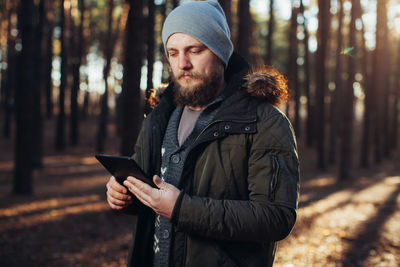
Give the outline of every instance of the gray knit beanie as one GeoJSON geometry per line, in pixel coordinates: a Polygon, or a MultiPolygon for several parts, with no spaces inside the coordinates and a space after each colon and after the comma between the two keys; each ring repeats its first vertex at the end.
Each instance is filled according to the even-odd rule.
{"type": "Polygon", "coordinates": [[[173,34],[180,32],[194,37],[205,45],[216,55],[223,61],[226,67],[233,50],[233,46],[230,37],[230,31],[223,10],[217,1],[198,1],[185,3],[174,9],[167,17],[164,23],[162,31],[162,38],[165,49],[168,38],[173,34]]]}

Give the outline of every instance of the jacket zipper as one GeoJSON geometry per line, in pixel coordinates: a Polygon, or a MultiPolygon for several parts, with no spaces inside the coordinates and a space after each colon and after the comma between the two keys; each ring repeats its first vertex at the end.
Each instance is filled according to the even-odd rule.
{"type": "Polygon", "coordinates": [[[278,179],[280,168],[279,162],[276,155],[273,155],[271,156],[272,160],[272,178],[270,182],[269,193],[269,199],[270,201],[274,201],[275,199],[275,193],[278,181],[278,179]]]}
{"type": "MultiPolygon", "coordinates": [[[[198,135],[193,143],[195,144],[202,134],[209,128],[213,125],[217,123],[224,122],[244,123],[253,123],[257,121],[255,118],[254,120],[248,121],[250,120],[245,121],[233,120],[216,120],[208,124],[198,135]]],[[[183,256],[181,266],[185,266],[185,263],[187,255],[187,242],[188,236],[185,232],[184,237],[184,244],[183,248],[184,248],[183,256]]],[[[191,187],[189,193],[192,194],[192,189],[191,187]]],[[[189,151],[188,156],[190,153],[194,147],[192,147],[191,151],[189,151]]],[[[192,188],[193,184],[191,184],[191,186],[192,188]]]]}

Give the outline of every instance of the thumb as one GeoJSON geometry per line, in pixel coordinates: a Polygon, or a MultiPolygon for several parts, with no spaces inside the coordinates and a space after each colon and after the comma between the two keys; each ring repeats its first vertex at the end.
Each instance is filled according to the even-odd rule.
{"type": "Polygon", "coordinates": [[[154,175],[153,177],[153,181],[156,186],[160,189],[162,189],[166,187],[166,183],[157,175],[154,175]]]}

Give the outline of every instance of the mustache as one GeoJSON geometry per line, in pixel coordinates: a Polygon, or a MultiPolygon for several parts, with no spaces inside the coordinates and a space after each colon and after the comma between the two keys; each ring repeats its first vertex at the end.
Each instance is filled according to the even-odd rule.
{"type": "Polygon", "coordinates": [[[195,72],[194,72],[180,71],[182,72],[178,72],[175,76],[176,79],[179,79],[183,77],[184,76],[188,76],[194,78],[201,79],[202,77],[199,73],[195,72]]]}

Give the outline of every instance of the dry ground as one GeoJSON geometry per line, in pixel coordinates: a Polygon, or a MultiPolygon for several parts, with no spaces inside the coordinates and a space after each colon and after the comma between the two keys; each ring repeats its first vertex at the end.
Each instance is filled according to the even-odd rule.
{"type": "MultiPolygon", "coordinates": [[[[109,177],[93,157],[94,151],[95,121],[87,120],[81,146],[57,152],[52,149],[54,137],[49,129],[53,129],[54,122],[46,122],[46,152],[43,169],[34,172],[34,196],[15,196],[10,193],[12,189],[13,147],[12,140],[0,139],[0,241],[0,266],[124,266],[136,217],[118,214],[110,210],[105,201],[105,183],[109,177]]],[[[314,170],[314,151],[299,146],[302,165],[301,195],[297,223],[291,235],[279,243],[275,266],[400,266],[400,167],[399,152],[395,153],[392,160],[387,160],[366,170],[358,170],[351,181],[337,183],[334,168],[322,173],[314,170]]],[[[114,142],[115,130],[111,126],[106,152],[116,154],[119,144],[114,142]]]]}

